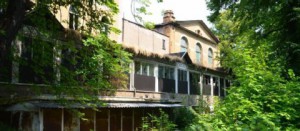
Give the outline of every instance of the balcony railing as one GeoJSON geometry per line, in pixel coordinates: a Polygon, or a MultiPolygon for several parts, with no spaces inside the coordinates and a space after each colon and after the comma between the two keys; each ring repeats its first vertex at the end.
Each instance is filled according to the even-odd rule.
{"type": "Polygon", "coordinates": [[[201,94],[200,93],[200,88],[198,83],[191,83],[190,86],[190,94],[197,95],[201,94]]]}
{"type": "Polygon", "coordinates": [[[151,91],[155,91],[155,77],[151,76],[148,76],[135,74],[134,77],[134,85],[136,89],[136,90],[151,91]]]}
{"type": "Polygon", "coordinates": [[[178,81],[178,93],[185,94],[189,93],[188,92],[188,82],[186,81],[178,81]]]}
{"type": "Polygon", "coordinates": [[[203,95],[211,95],[211,86],[209,85],[203,85],[203,95]]]}
{"type": "Polygon", "coordinates": [[[159,78],[158,80],[159,88],[159,92],[162,92],[175,93],[175,80],[162,78],[159,78]]]}

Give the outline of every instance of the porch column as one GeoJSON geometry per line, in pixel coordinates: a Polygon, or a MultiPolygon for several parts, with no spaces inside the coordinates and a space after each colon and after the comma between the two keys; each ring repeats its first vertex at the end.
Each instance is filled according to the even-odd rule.
{"type": "Polygon", "coordinates": [[[13,56],[12,67],[11,72],[12,70],[11,82],[14,83],[18,83],[19,81],[19,61],[15,59],[17,59],[21,57],[22,49],[21,50],[22,46],[22,41],[20,41],[17,37],[16,40],[12,42],[13,56]]]}
{"type": "Polygon", "coordinates": [[[44,124],[43,119],[43,113],[42,109],[39,109],[39,130],[42,131],[43,131],[43,122],[44,124]]]}
{"type": "Polygon", "coordinates": [[[200,78],[198,83],[200,88],[200,97],[201,95],[203,100],[203,74],[200,74],[200,78]]]}
{"type": "Polygon", "coordinates": [[[224,85],[223,83],[224,91],[224,98],[226,95],[226,79],[225,78],[223,79],[224,85]]]}
{"type": "Polygon", "coordinates": [[[187,90],[189,90],[187,92],[189,96],[190,94],[190,84],[189,73],[190,73],[187,69],[187,80],[188,86],[187,90]]]}
{"type": "Polygon", "coordinates": [[[220,85],[221,87],[220,82],[220,77],[218,77],[218,95],[220,98],[221,94],[221,88],[220,85]]]}
{"type": "Polygon", "coordinates": [[[94,123],[94,130],[96,130],[96,125],[97,127],[96,122],[97,122],[96,119],[96,112],[97,111],[93,110],[93,117],[94,121],[93,119],[94,123]]]}
{"type": "Polygon", "coordinates": [[[134,114],[135,112],[133,108],[132,113],[132,131],[134,131],[134,127],[135,123],[134,124],[135,118],[134,120],[135,115],[134,114]]]}
{"type": "Polygon", "coordinates": [[[135,66],[134,61],[130,63],[130,77],[129,75],[130,83],[130,87],[129,88],[131,89],[128,89],[132,91],[135,90],[134,83],[134,78],[135,66]]]}
{"type": "Polygon", "coordinates": [[[64,131],[64,109],[62,109],[61,108],[62,112],[61,115],[62,113],[61,120],[61,131],[64,131]]]}
{"type": "Polygon", "coordinates": [[[64,43],[60,42],[58,40],[55,42],[55,46],[53,47],[54,55],[53,61],[54,65],[53,65],[54,67],[55,79],[54,83],[55,81],[55,84],[60,84],[61,78],[61,73],[59,67],[61,65],[62,51],[62,50],[58,48],[58,46],[63,44],[64,43]]]}
{"type": "MultiPolygon", "coordinates": [[[[200,74],[199,84],[200,88],[200,100],[198,101],[198,105],[202,108],[204,104],[203,88],[203,80],[204,74],[200,74]]],[[[199,108],[199,112],[202,113],[204,112],[199,108]]]]}
{"type": "Polygon", "coordinates": [[[155,64],[154,66],[154,70],[155,84],[155,92],[159,92],[159,88],[158,85],[159,87],[158,82],[158,64],[155,64]]]}
{"type": "Polygon", "coordinates": [[[175,93],[178,94],[178,69],[179,68],[175,67],[175,73],[174,71],[175,75],[175,93]]]}
{"type": "Polygon", "coordinates": [[[214,91],[214,90],[213,86],[214,88],[213,78],[210,74],[210,83],[211,89],[210,102],[210,107],[212,112],[212,110],[214,101],[213,99],[214,93],[213,95],[214,91]]]}
{"type": "Polygon", "coordinates": [[[121,108],[121,131],[123,131],[123,110],[121,108]]]}
{"type": "Polygon", "coordinates": [[[108,131],[110,131],[110,109],[108,109],[108,131]]]}

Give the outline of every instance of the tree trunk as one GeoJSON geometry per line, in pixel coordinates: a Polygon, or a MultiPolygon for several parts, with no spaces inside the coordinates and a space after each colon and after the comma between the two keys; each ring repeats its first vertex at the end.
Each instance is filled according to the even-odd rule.
{"type": "Polygon", "coordinates": [[[11,74],[11,46],[12,41],[16,38],[18,32],[22,26],[24,19],[25,19],[26,11],[30,10],[32,6],[32,4],[30,0],[8,0],[7,8],[6,9],[0,17],[0,78],[7,80],[6,79],[8,78],[4,78],[4,76],[9,76],[8,80],[11,76],[8,74],[11,74]]]}

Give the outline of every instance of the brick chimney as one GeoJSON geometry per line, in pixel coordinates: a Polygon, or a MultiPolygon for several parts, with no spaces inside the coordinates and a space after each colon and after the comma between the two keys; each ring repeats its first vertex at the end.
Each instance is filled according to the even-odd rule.
{"type": "Polygon", "coordinates": [[[165,23],[174,22],[175,20],[174,14],[172,10],[167,10],[164,12],[163,23],[165,23]]]}

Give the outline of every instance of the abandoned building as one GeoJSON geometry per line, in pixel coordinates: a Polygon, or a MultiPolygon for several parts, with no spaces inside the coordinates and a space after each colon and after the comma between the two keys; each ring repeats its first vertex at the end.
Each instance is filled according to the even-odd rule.
{"type": "MultiPolygon", "coordinates": [[[[122,33],[118,35],[111,35],[112,39],[116,39],[125,49],[133,54],[133,61],[130,65],[131,70],[129,74],[128,89],[120,89],[116,91],[114,95],[99,96],[99,100],[103,101],[106,105],[98,106],[98,112],[88,107],[82,109],[80,105],[75,105],[68,107],[53,102],[54,98],[49,94],[39,94],[39,96],[31,96],[32,94],[29,87],[34,86],[37,88],[47,85],[37,83],[33,85],[33,81],[41,82],[43,79],[37,80],[33,73],[29,71],[27,66],[20,63],[13,63],[10,69],[14,74],[8,75],[9,79],[1,79],[0,88],[8,86],[13,87],[17,90],[8,90],[8,88],[2,88],[0,93],[2,100],[10,100],[19,97],[16,101],[5,105],[1,106],[0,117],[1,122],[19,130],[88,130],[131,131],[139,129],[141,125],[141,118],[148,113],[156,113],[160,107],[169,110],[174,108],[188,106],[197,106],[200,99],[204,99],[212,106],[214,102],[214,97],[223,97],[226,95],[225,88],[229,87],[229,81],[226,74],[222,69],[218,57],[220,53],[218,46],[219,40],[201,20],[197,20],[177,21],[172,11],[167,9],[164,14],[162,23],[157,25],[151,31],[136,23],[118,16],[116,19],[116,26],[120,29],[122,33]],[[77,116],[72,114],[69,108],[78,108],[90,121],[84,121],[77,116]]],[[[59,25],[59,28],[68,28],[75,29],[78,23],[69,22],[69,25],[60,22],[64,20],[71,20],[73,14],[72,9],[65,9],[66,14],[61,17],[52,14],[51,21],[55,21],[59,25]]],[[[31,57],[33,49],[26,49],[26,47],[33,40],[29,39],[16,40],[11,45],[20,48],[19,56],[25,58],[31,57]]],[[[23,28],[24,35],[30,26],[23,28]]]]}

